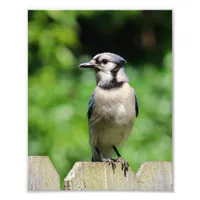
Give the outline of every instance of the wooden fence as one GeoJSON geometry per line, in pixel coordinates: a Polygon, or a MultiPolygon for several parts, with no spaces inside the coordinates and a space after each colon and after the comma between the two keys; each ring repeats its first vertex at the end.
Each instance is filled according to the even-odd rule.
{"type": "MultiPolygon", "coordinates": [[[[111,166],[107,163],[91,162],[76,162],[64,180],[64,190],[104,190],[143,191],[173,191],[172,178],[172,162],[146,162],[141,165],[136,174],[130,168],[125,178],[124,173],[121,169],[121,165],[122,164],[118,163],[115,170],[113,171],[111,166]]],[[[28,156],[28,190],[60,190],[60,179],[58,174],[51,162],[48,156],[28,156]]]]}

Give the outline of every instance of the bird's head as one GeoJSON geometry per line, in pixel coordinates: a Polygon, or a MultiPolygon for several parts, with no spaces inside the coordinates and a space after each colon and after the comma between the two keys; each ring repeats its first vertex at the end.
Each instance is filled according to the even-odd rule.
{"type": "Polygon", "coordinates": [[[123,58],[118,55],[111,53],[100,53],[93,57],[91,61],[84,63],[80,64],[79,67],[84,68],[92,68],[98,71],[109,72],[115,69],[115,68],[119,68],[123,67],[126,62],[123,58]]]}
{"type": "Polygon", "coordinates": [[[125,59],[124,59],[118,55],[113,53],[109,53],[105,52],[107,53],[102,53],[98,54],[95,56],[88,62],[83,63],[79,65],[79,67],[84,68],[90,68],[95,70],[97,79],[97,84],[102,85],[107,85],[112,82],[114,81],[117,82],[128,82],[128,78],[124,72],[124,66],[126,62],[125,59]]]}

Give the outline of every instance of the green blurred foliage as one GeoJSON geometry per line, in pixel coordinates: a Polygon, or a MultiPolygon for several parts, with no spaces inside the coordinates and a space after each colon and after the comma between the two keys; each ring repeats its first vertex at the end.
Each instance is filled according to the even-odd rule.
{"type": "Polygon", "coordinates": [[[137,170],[142,162],[153,160],[154,161],[172,161],[172,11],[167,11],[55,11],[28,11],[28,18],[28,129],[28,155],[49,155],[61,178],[61,185],[65,177],[76,161],[91,161],[91,156],[90,147],[88,142],[87,107],[90,96],[96,84],[95,77],[92,71],[80,69],[77,67],[82,61],[86,61],[98,53],[108,51],[119,54],[128,61],[125,70],[129,77],[131,86],[136,89],[140,111],[131,135],[123,147],[119,147],[120,152],[129,163],[133,170],[137,170]]]}

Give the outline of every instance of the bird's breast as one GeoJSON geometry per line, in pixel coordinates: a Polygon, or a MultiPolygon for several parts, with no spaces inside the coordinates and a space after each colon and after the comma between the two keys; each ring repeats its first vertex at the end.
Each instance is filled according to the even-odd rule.
{"type": "Polygon", "coordinates": [[[134,108],[135,102],[133,90],[129,85],[116,90],[111,91],[107,91],[100,89],[98,89],[95,93],[93,110],[94,114],[93,116],[99,118],[99,120],[101,119],[109,121],[112,123],[121,124],[127,124],[134,119],[135,112],[134,108]]]}
{"type": "Polygon", "coordinates": [[[112,122],[110,123],[115,123],[120,125],[121,124],[126,124],[132,119],[130,119],[127,111],[126,106],[119,102],[115,102],[114,104],[109,104],[107,101],[107,104],[101,106],[96,112],[99,113],[99,117],[100,117],[105,120],[112,122]]]}

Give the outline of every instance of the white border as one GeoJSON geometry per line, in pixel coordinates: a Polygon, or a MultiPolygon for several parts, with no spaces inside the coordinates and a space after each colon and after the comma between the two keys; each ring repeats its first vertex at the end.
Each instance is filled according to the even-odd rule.
{"type": "Polygon", "coordinates": [[[97,1],[92,5],[92,1],[80,1],[43,1],[34,0],[26,2],[12,1],[4,1],[1,5],[0,20],[1,24],[0,35],[0,46],[1,50],[0,63],[1,68],[0,75],[1,100],[0,104],[1,108],[1,146],[0,144],[1,160],[0,168],[1,176],[0,187],[3,195],[7,198],[20,198],[27,197],[35,200],[37,194],[38,199],[48,198],[48,200],[57,198],[61,199],[72,198],[71,194],[81,198],[94,199],[110,197],[124,199],[140,198],[157,199],[182,198],[186,197],[192,199],[193,196],[199,196],[199,180],[200,174],[199,155],[200,139],[199,141],[200,130],[199,126],[200,100],[199,91],[200,81],[198,70],[200,66],[199,61],[199,39],[200,35],[199,26],[200,13],[198,9],[198,4],[195,5],[195,1],[189,1],[187,4],[181,0],[179,5],[176,1],[164,1],[158,0],[153,2],[148,0],[133,1],[128,3],[125,0],[117,2],[105,0],[97,1]],[[174,48],[173,52],[174,58],[174,69],[173,82],[174,88],[173,99],[174,97],[173,110],[174,168],[175,193],[151,193],[133,192],[102,192],[97,194],[96,192],[76,192],[50,192],[27,193],[27,8],[32,9],[135,9],[169,9],[174,8],[174,28],[173,33],[174,37],[174,48]]]}

